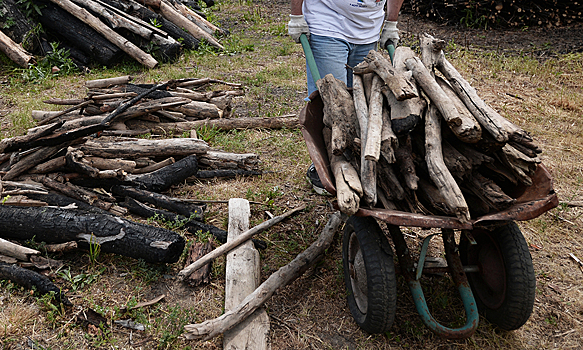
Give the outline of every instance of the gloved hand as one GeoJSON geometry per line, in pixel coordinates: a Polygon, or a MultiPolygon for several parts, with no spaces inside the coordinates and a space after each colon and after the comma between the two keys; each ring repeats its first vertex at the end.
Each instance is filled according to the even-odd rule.
{"type": "Polygon", "coordinates": [[[303,15],[290,15],[290,20],[288,24],[288,33],[296,43],[300,43],[300,34],[306,34],[309,39],[310,34],[308,25],[303,15]]]}
{"type": "Polygon", "coordinates": [[[397,27],[397,21],[385,21],[381,34],[379,42],[381,48],[386,49],[387,44],[392,44],[396,47],[400,39],[397,27]]]}

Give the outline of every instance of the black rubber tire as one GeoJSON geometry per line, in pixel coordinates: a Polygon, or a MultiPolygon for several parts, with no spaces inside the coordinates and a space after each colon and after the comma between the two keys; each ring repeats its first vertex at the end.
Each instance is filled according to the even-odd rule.
{"type": "Polygon", "coordinates": [[[471,245],[463,234],[460,244],[460,257],[464,265],[478,265],[480,271],[475,273],[468,273],[467,276],[480,312],[489,322],[506,331],[514,330],[519,328],[526,323],[532,312],[535,298],[536,280],[531,256],[526,242],[517,224],[512,222],[507,225],[499,227],[492,231],[476,229],[472,233],[478,244],[471,245]]]}
{"type": "Polygon", "coordinates": [[[347,291],[347,301],[350,311],[358,325],[367,332],[372,334],[387,332],[395,319],[396,307],[396,280],[392,249],[386,237],[375,220],[370,217],[357,217],[353,216],[348,219],[344,230],[342,251],[345,283],[347,291]]]}

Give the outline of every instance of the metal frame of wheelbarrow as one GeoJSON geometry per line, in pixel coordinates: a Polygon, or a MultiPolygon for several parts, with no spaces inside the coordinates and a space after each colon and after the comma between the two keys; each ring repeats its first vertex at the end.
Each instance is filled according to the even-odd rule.
{"type": "MultiPolygon", "coordinates": [[[[458,253],[454,235],[454,229],[461,230],[470,242],[475,244],[470,231],[476,228],[482,228],[501,225],[513,221],[530,220],[557,206],[559,201],[553,189],[551,176],[543,165],[539,164],[532,179],[534,184],[530,186],[517,186],[509,195],[516,199],[516,203],[506,210],[485,215],[468,222],[462,222],[455,217],[431,216],[401,211],[376,208],[369,209],[360,208],[355,216],[370,216],[389,224],[389,232],[394,243],[402,273],[406,279],[414,300],[416,308],[426,326],[435,333],[448,339],[460,339],[470,337],[477,327],[479,321],[477,306],[458,253]],[[428,245],[432,235],[425,239],[416,269],[403,235],[397,226],[429,228],[441,228],[446,258],[450,274],[460,294],[466,314],[466,324],[459,328],[449,328],[440,324],[430,313],[419,280],[421,276],[428,245]]],[[[299,120],[302,133],[310,156],[315,166],[324,187],[332,196],[336,193],[327,153],[322,134],[324,126],[322,119],[323,103],[317,90],[309,96],[310,102],[300,111],[299,120]]],[[[307,38],[302,34],[301,41],[311,71],[316,82],[319,76],[307,38]]]]}

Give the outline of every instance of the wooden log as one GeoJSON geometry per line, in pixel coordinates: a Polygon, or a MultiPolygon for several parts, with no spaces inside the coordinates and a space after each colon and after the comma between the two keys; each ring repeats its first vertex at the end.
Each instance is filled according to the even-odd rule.
{"type": "Polygon", "coordinates": [[[377,182],[381,188],[385,191],[387,198],[394,201],[399,200],[403,200],[405,197],[405,192],[391,164],[387,164],[383,159],[378,165],[377,174],[378,174],[378,178],[377,182]]]}
{"type": "Polygon", "coordinates": [[[20,66],[24,68],[28,68],[29,64],[33,64],[36,63],[34,56],[27,52],[19,45],[1,31],[0,32],[0,51],[5,54],[8,58],[20,66]]]}
{"type": "Polygon", "coordinates": [[[363,194],[362,198],[366,204],[373,208],[377,201],[376,166],[376,162],[368,160],[364,157],[364,148],[366,147],[368,130],[368,114],[369,114],[362,77],[359,75],[353,75],[353,97],[356,115],[360,131],[360,138],[361,142],[360,153],[360,177],[362,186],[363,194]]]}
{"type": "Polygon", "coordinates": [[[443,40],[435,38],[427,33],[423,33],[419,37],[422,56],[422,62],[428,70],[434,76],[433,74],[436,63],[439,60],[440,54],[445,47],[447,43],[443,40]]]}
{"type": "Polygon", "coordinates": [[[19,245],[11,242],[4,239],[0,238],[0,254],[12,257],[17,259],[21,261],[29,261],[31,256],[36,255],[40,255],[40,251],[19,245]]]}
{"type": "Polygon", "coordinates": [[[456,215],[446,204],[446,199],[442,195],[438,188],[429,181],[421,177],[418,181],[418,192],[417,190],[418,199],[422,201],[425,208],[430,210],[433,215],[456,215]]]}
{"type": "Polygon", "coordinates": [[[213,24],[185,5],[179,2],[175,2],[174,4],[183,15],[188,18],[201,28],[206,31],[211,35],[215,33],[226,36],[227,32],[213,24]]]}
{"type": "Polygon", "coordinates": [[[5,205],[13,206],[36,207],[40,207],[49,205],[46,202],[38,201],[29,198],[25,196],[27,191],[7,191],[3,194],[7,196],[2,199],[2,204],[5,205]]]}
{"type": "Polygon", "coordinates": [[[468,159],[448,142],[446,140],[442,140],[442,149],[443,159],[446,166],[450,173],[457,179],[459,183],[471,176],[473,170],[473,166],[472,162],[468,159]]]}
{"type": "Polygon", "coordinates": [[[496,211],[501,211],[507,209],[517,201],[515,199],[505,194],[501,188],[496,183],[475,171],[467,182],[462,183],[463,188],[472,193],[477,197],[488,205],[488,207],[496,211]]]}
{"type": "Polygon", "coordinates": [[[239,305],[216,319],[206,321],[199,324],[191,324],[184,327],[186,339],[197,339],[202,338],[209,339],[226,331],[232,328],[254,312],[257,308],[261,306],[279,289],[289,284],[297,278],[311,266],[322,258],[326,250],[330,245],[342,221],[340,213],[336,212],[330,218],[317,240],[291,262],[274,273],[251,294],[246,297],[239,305]]]}
{"type": "Polygon", "coordinates": [[[127,177],[127,180],[132,182],[132,184],[138,188],[150,191],[162,192],[167,190],[173,185],[180,183],[186,180],[187,178],[196,174],[198,170],[198,163],[196,155],[190,155],[176,162],[149,173],[138,175],[131,175],[127,177]]]}
{"type": "Polygon", "coordinates": [[[98,214],[72,209],[63,209],[51,207],[33,208],[5,207],[0,205],[0,230],[5,238],[24,240],[35,238],[38,242],[58,243],[77,241],[82,248],[87,248],[89,243],[100,244],[102,253],[112,253],[152,262],[173,263],[178,260],[183,251],[185,243],[184,238],[172,231],[126,220],[121,217],[107,214],[98,214]]]}
{"type": "Polygon", "coordinates": [[[200,221],[202,220],[203,216],[204,207],[199,206],[188,203],[185,203],[165,195],[131,187],[118,185],[112,188],[112,192],[117,196],[126,197],[130,197],[142,202],[149,203],[161,208],[169,210],[184,216],[184,217],[189,218],[196,219],[200,221]]]}
{"type": "Polygon", "coordinates": [[[103,142],[89,141],[79,147],[83,153],[107,158],[123,158],[132,159],[141,157],[172,156],[184,156],[194,154],[205,154],[208,150],[208,145],[204,140],[185,138],[169,139],[157,140],[141,139],[133,141],[117,142],[103,142]]]}
{"type": "Polygon", "coordinates": [[[255,235],[273,226],[299,211],[303,210],[307,206],[303,205],[283,214],[272,218],[242,233],[235,239],[222,245],[197,261],[181,270],[178,274],[178,279],[183,280],[206,263],[232,250],[250,239],[255,235]]]}
{"type": "Polygon", "coordinates": [[[42,184],[48,188],[52,189],[56,191],[60,192],[69,197],[74,198],[96,207],[105,211],[109,211],[113,207],[113,203],[106,202],[100,199],[97,193],[78,186],[72,184],[68,182],[64,184],[54,180],[48,177],[42,178],[42,184]]]}
{"type": "Polygon", "coordinates": [[[440,193],[443,197],[447,205],[460,221],[465,222],[470,221],[470,214],[462,192],[445,165],[442,153],[440,118],[436,105],[430,105],[426,115],[425,140],[425,146],[426,152],[425,159],[428,169],[430,178],[437,187],[440,193]]]}
{"type": "Polygon", "coordinates": [[[395,155],[395,151],[398,147],[398,139],[394,132],[392,127],[392,123],[389,109],[384,106],[382,112],[382,125],[381,136],[380,153],[385,160],[389,163],[394,163],[396,160],[395,155]]]}
{"type": "Polygon", "coordinates": [[[418,96],[415,89],[410,82],[406,80],[403,76],[397,73],[390,62],[379,52],[371,50],[362,62],[352,69],[355,74],[362,74],[374,72],[383,79],[397,100],[402,100],[418,96]]]}
{"type": "Polygon", "coordinates": [[[533,176],[537,166],[540,162],[539,157],[530,158],[507,143],[496,155],[499,160],[508,168],[521,183],[527,186],[531,186],[533,184],[531,176],[533,176]]]}
{"type": "Polygon", "coordinates": [[[115,77],[111,78],[107,78],[91,80],[85,82],[85,87],[89,89],[101,88],[105,88],[116,85],[120,85],[129,83],[133,79],[129,74],[124,76],[115,77]]]}
{"type": "MultiPolygon", "coordinates": [[[[31,17],[24,14],[17,0],[3,0],[0,4],[0,28],[2,28],[2,32],[15,43],[19,44],[21,50],[37,54],[39,53],[41,39],[40,34],[34,30],[35,24],[31,17]]],[[[29,68],[26,66],[22,68],[29,68]]]]}
{"type": "Polygon", "coordinates": [[[48,279],[49,278],[39,273],[14,265],[4,263],[0,263],[0,280],[8,280],[29,290],[36,290],[39,294],[44,295],[52,292],[55,296],[56,300],[63,303],[64,305],[71,306],[72,304],[65,295],[64,292],[48,279]]]}
{"type": "Polygon", "coordinates": [[[448,97],[455,107],[462,121],[460,125],[452,127],[452,130],[456,137],[462,141],[468,143],[476,143],[480,141],[482,137],[482,129],[480,125],[449,84],[449,83],[440,77],[436,77],[436,81],[448,97]]]}
{"type": "MultiPolygon", "coordinates": [[[[21,136],[17,136],[10,138],[2,139],[0,142],[0,152],[7,153],[22,149],[21,145],[26,144],[32,141],[45,136],[52,134],[56,130],[60,128],[64,123],[60,122],[49,126],[38,128],[36,133],[30,132],[25,135],[21,136]]],[[[1,163],[7,160],[6,154],[0,160],[1,163]]]]}
{"type": "MultiPolygon", "coordinates": [[[[212,241],[208,241],[204,243],[198,242],[194,242],[189,249],[185,263],[186,265],[190,264],[212,251],[214,247],[212,241]]],[[[186,282],[192,287],[196,287],[201,285],[210,283],[212,263],[213,262],[209,262],[208,264],[202,267],[190,276],[186,282]]]]}
{"type": "Polygon", "coordinates": [[[415,79],[437,108],[452,130],[457,126],[461,125],[462,121],[457,110],[451,101],[434,79],[418,57],[414,57],[406,60],[405,63],[407,67],[411,70],[415,79]]]}
{"type": "Polygon", "coordinates": [[[377,74],[373,78],[371,89],[371,95],[369,104],[368,119],[367,139],[364,154],[365,159],[378,162],[380,157],[381,137],[383,117],[382,118],[383,102],[383,96],[381,92],[381,88],[383,84],[381,79],[377,74]]]}
{"type": "Polygon", "coordinates": [[[75,47],[79,48],[82,52],[100,65],[109,66],[120,60],[124,52],[99,33],[76,17],[49,1],[37,1],[37,4],[43,5],[40,10],[43,15],[38,18],[44,29],[50,30],[54,33],[58,33],[60,38],[65,42],[74,43],[75,47]]]}
{"type": "Polygon", "coordinates": [[[91,125],[89,126],[81,127],[77,129],[60,131],[44,137],[38,138],[28,142],[22,142],[12,145],[11,150],[21,149],[22,150],[27,150],[39,147],[49,147],[73,143],[85,137],[100,131],[104,128],[100,125],[91,125]]]}
{"type": "Polygon", "coordinates": [[[214,104],[198,101],[190,101],[192,102],[176,107],[168,108],[172,111],[179,112],[183,114],[188,117],[192,117],[198,119],[207,119],[222,118],[223,114],[221,110],[214,104]]]}
{"type": "Polygon", "coordinates": [[[132,172],[136,171],[136,162],[131,160],[117,159],[109,159],[98,157],[90,156],[86,156],[81,159],[82,162],[100,170],[111,170],[120,169],[128,172],[132,172]]]}
{"type": "Polygon", "coordinates": [[[340,155],[348,148],[349,148],[354,137],[356,117],[356,113],[353,100],[344,82],[334,78],[332,74],[329,74],[316,82],[324,105],[323,112],[323,123],[332,130],[331,142],[332,152],[335,155],[340,155]]]}
{"type": "Polygon", "coordinates": [[[330,161],[330,165],[335,181],[336,195],[340,211],[348,215],[353,215],[359,210],[360,199],[363,195],[362,185],[356,169],[347,161],[343,155],[337,156],[333,154],[330,146],[332,133],[329,128],[324,128],[323,133],[324,139],[327,145],[328,154],[330,161]]]}
{"type": "Polygon", "coordinates": [[[217,119],[201,120],[185,122],[171,123],[164,123],[162,124],[130,120],[125,124],[132,129],[150,129],[153,134],[178,134],[195,129],[206,127],[221,130],[246,129],[257,128],[274,129],[289,128],[291,129],[299,127],[298,117],[294,114],[280,117],[251,118],[217,119]]]}
{"type": "Polygon", "coordinates": [[[204,39],[211,45],[221,50],[224,50],[224,48],[220,43],[207,33],[185,17],[181,14],[170,4],[166,1],[162,0],[160,4],[160,11],[163,16],[170,21],[179,27],[184,29],[188,31],[191,35],[199,40],[204,39]]]}
{"type": "MultiPolygon", "coordinates": [[[[226,257],[225,296],[225,312],[233,309],[260,285],[261,266],[259,253],[248,240],[228,253],[226,257]]],[[[243,321],[231,329],[224,332],[223,349],[268,349],[269,318],[264,308],[259,308],[243,321]]],[[[228,242],[233,240],[249,229],[250,208],[247,199],[231,198],[229,202],[228,242]]]]}
{"type": "Polygon", "coordinates": [[[508,142],[508,132],[500,122],[502,117],[487,105],[478,95],[476,91],[447,60],[442,52],[439,60],[436,66],[438,69],[446,78],[459,98],[463,101],[465,105],[482,126],[485,129],[493,136],[496,141],[501,142],[508,142]]]}
{"type": "Polygon", "coordinates": [[[154,68],[158,63],[152,56],[143,51],[132,43],[105,25],[96,17],[91,14],[86,10],[76,5],[69,0],[51,0],[51,1],[90,26],[130,56],[148,68],[154,68]]]}
{"type": "Polygon", "coordinates": [[[47,252],[47,253],[56,254],[60,254],[72,251],[79,249],[78,248],[77,242],[73,241],[69,242],[68,242],[57,244],[47,244],[43,245],[43,250],[47,252]]]}
{"type": "Polygon", "coordinates": [[[253,153],[246,153],[240,154],[213,150],[209,150],[204,154],[199,157],[199,163],[207,168],[214,169],[241,169],[251,171],[256,171],[260,170],[261,162],[257,154],[253,153]]]}

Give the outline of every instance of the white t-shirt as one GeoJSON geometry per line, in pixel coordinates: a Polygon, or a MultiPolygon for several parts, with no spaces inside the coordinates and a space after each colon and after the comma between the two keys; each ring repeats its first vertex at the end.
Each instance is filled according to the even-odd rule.
{"type": "Polygon", "coordinates": [[[343,39],[354,44],[366,44],[374,42],[378,40],[385,16],[385,4],[386,0],[304,0],[303,5],[303,14],[312,34],[333,37],[343,39]]]}

